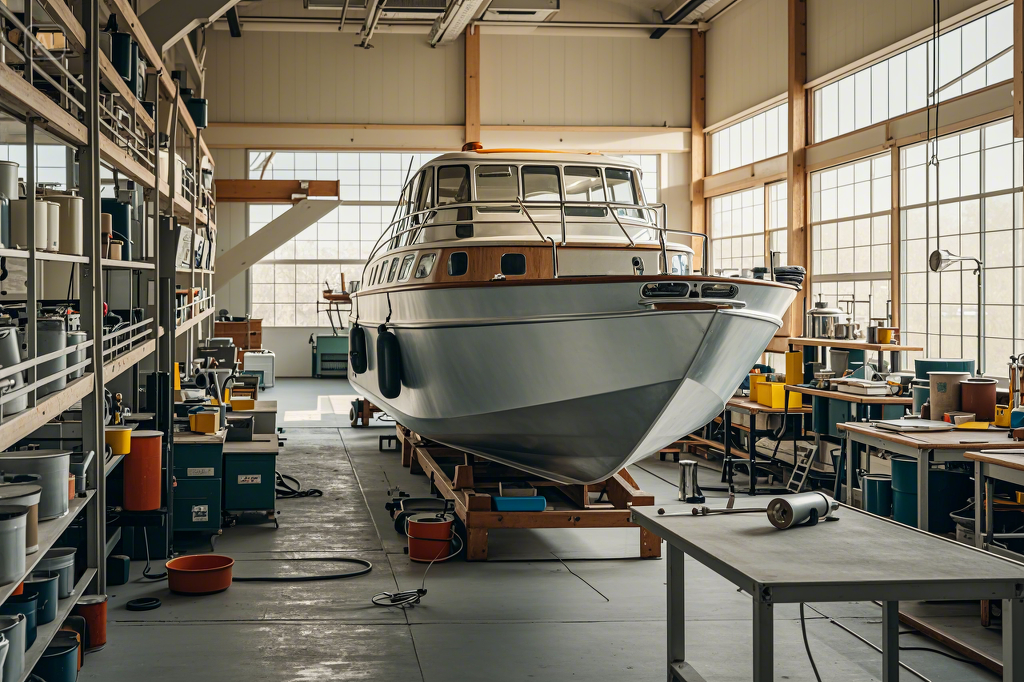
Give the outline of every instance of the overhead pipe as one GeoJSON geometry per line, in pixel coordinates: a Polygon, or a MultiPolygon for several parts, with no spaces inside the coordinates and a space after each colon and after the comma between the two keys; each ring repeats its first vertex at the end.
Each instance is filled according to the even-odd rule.
{"type": "MultiPolygon", "coordinates": [[[[491,35],[507,34],[552,33],[566,33],[574,35],[620,35],[625,32],[634,31],[646,36],[650,29],[663,26],[659,24],[643,23],[582,22],[523,22],[479,20],[472,22],[472,26],[479,27],[491,35]]],[[[264,32],[304,32],[308,33],[327,32],[339,32],[357,34],[362,33],[362,22],[349,20],[343,27],[336,19],[311,17],[253,17],[242,17],[246,30],[264,32]]],[[[426,35],[433,24],[429,21],[384,19],[375,26],[374,33],[426,35]]],[[[695,30],[698,26],[693,24],[677,24],[663,27],[675,30],[695,30]]],[[[228,30],[227,21],[219,20],[214,25],[215,30],[228,30]]]]}

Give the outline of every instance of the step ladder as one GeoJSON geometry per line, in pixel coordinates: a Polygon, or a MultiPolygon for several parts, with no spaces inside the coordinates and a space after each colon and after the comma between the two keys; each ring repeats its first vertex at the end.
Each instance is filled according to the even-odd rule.
{"type": "Polygon", "coordinates": [[[798,458],[790,479],[785,488],[792,493],[799,493],[803,488],[809,475],[812,462],[817,452],[817,446],[813,446],[808,449],[804,455],[798,458]]]}

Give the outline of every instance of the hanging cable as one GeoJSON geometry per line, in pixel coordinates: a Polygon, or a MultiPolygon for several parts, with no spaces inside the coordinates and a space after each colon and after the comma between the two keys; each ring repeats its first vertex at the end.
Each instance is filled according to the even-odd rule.
{"type": "MultiPolygon", "coordinates": [[[[436,557],[430,561],[423,575],[420,588],[416,589],[393,592],[382,591],[371,598],[373,604],[379,606],[405,608],[419,603],[422,597],[426,595],[425,582],[427,574],[434,563],[438,561],[445,561],[455,557],[461,552],[464,546],[464,542],[456,532],[453,524],[449,542],[458,541],[458,548],[446,557],[436,557]]],[[[407,516],[405,533],[407,538],[411,537],[408,530],[409,520],[407,516]]]]}
{"type": "Polygon", "coordinates": [[[801,630],[804,646],[814,675],[817,682],[822,682],[821,678],[814,659],[810,649],[809,644],[806,627],[804,603],[800,602],[799,609],[801,630]]]}
{"type": "Polygon", "coordinates": [[[142,526],[146,560],[146,564],[143,570],[143,578],[155,581],[167,579],[167,572],[159,573],[151,573],[151,562],[148,538],[148,534],[146,526],[142,526]]]}

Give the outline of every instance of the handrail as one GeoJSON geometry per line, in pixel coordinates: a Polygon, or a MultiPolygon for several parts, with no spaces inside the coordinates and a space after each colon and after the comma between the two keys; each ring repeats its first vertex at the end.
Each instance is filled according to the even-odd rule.
{"type": "Polygon", "coordinates": [[[554,239],[550,237],[546,237],[539,228],[520,197],[516,198],[523,212],[539,235],[542,241],[550,241],[552,246],[553,272],[554,278],[558,278],[558,269],[556,244],[554,239]]]}

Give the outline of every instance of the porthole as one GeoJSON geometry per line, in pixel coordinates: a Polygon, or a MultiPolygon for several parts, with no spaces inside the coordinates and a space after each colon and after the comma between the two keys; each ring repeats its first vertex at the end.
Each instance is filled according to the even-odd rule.
{"type": "Polygon", "coordinates": [[[456,277],[465,275],[468,271],[468,254],[465,252],[452,252],[449,257],[447,267],[448,276],[456,277]]]}
{"type": "Polygon", "coordinates": [[[501,256],[501,273],[506,276],[520,276],[526,274],[526,259],[524,254],[518,253],[506,253],[501,256]]]}

